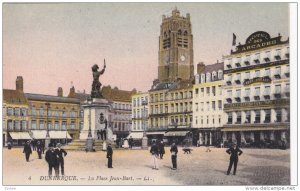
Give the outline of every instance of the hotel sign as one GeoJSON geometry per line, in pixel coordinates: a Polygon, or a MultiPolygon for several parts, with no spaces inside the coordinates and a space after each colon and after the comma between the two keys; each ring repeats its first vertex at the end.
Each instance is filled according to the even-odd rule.
{"type": "Polygon", "coordinates": [[[254,83],[269,83],[271,82],[271,78],[268,76],[264,76],[266,77],[257,77],[249,80],[245,80],[243,84],[244,85],[246,86],[254,83]]]}
{"type": "Polygon", "coordinates": [[[244,45],[238,44],[240,45],[236,46],[236,51],[231,51],[231,54],[234,54],[249,51],[267,47],[279,44],[283,44],[288,42],[290,40],[285,41],[281,41],[281,37],[279,34],[278,37],[272,38],[271,38],[269,34],[263,31],[259,31],[250,35],[247,39],[244,45]]]}

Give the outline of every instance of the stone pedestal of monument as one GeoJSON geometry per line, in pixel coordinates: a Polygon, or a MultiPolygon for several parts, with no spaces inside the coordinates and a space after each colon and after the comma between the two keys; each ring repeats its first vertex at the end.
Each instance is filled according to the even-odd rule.
{"type": "Polygon", "coordinates": [[[84,113],[84,123],[83,128],[80,132],[80,139],[83,139],[88,140],[87,143],[87,149],[91,147],[91,145],[97,137],[97,131],[104,130],[105,128],[106,133],[106,137],[107,141],[113,141],[113,134],[108,124],[108,121],[110,121],[109,110],[110,106],[107,100],[105,99],[93,98],[90,102],[86,101],[87,102],[83,105],[84,113]],[[91,137],[88,136],[89,132],[89,128],[91,132],[91,137]]]}

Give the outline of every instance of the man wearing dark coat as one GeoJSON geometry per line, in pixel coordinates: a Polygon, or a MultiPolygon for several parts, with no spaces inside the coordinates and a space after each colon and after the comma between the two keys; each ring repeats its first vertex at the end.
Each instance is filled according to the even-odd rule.
{"type": "Polygon", "coordinates": [[[239,156],[243,153],[237,146],[235,142],[232,147],[226,150],[226,151],[230,156],[231,154],[230,159],[230,161],[229,166],[227,171],[227,175],[229,175],[233,164],[234,166],[233,175],[237,174],[236,173],[237,166],[238,162],[238,156],[239,156]]]}
{"type": "Polygon", "coordinates": [[[32,155],[32,150],[30,145],[30,141],[27,141],[25,145],[24,146],[23,153],[25,153],[25,157],[27,162],[29,162],[29,158],[31,153],[32,155]]]}
{"type": "Polygon", "coordinates": [[[177,168],[177,157],[178,149],[175,143],[173,143],[170,150],[171,154],[172,166],[173,164],[172,170],[176,170],[177,168]]]}
{"type": "Polygon", "coordinates": [[[64,158],[67,154],[67,152],[63,149],[61,148],[61,144],[59,143],[57,143],[57,149],[56,147],[55,151],[58,156],[58,172],[59,170],[59,166],[61,169],[61,175],[64,176],[64,158]]]}
{"type": "Polygon", "coordinates": [[[45,160],[47,161],[49,169],[48,172],[48,176],[52,176],[52,170],[53,168],[55,172],[55,176],[59,176],[58,165],[58,158],[59,158],[52,144],[50,146],[49,144],[49,149],[47,151],[45,155],[45,160]]]}
{"type": "Polygon", "coordinates": [[[103,138],[103,130],[101,128],[100,133],[101,140],[105,140],[103,138]]]}
{"type": "Polygon", "coordinates": [[[41,141],[38,141],[36,146],[37,152],[39,159],[42,159],[42,155],[41,157],[42,153],[42,146],[40,142],[41,141]]]}
{"type": "Polygon", "coordinates": [[[165,154],[164,144],[163,141],[161,141],[158,146],[159,148],[159,153],[160,159],[163,159],[163,155],[165,154]]]}
{"type": "Polygon", "coordinates": [[[130,137],[128,141],[130,149],[131,147],[132,149],[133,143],[133,139],[130,135],[130,137]]]}
{"type": "Polygon", "coordinates": [[[159,154],[158,147],[158,146],[154,140],[152,143],[152,145],[150,151],[150,153],[152,154],[153,164],[153,168],[151,169],[159,170],[159,164],[157,159],[159,154]]]}
{"type": "Polygon", "coordinates": [[[112,165],[112,158],[113,152],[111,144],[109,143],[107,147],[107,154],[108,164],[108,168],[113,168],[112,165]]]}

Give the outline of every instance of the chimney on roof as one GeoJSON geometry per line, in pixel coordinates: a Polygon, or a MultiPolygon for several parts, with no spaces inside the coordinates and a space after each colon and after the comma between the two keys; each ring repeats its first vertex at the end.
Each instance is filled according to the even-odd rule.
{"type": "Polygon", "coordinates": [[[76,98],[76,95],[74,86],[73,85],[70,89],[70,91],[68,97],[72,98],[76,98]]]}
{"type": "Polygon", "coordinates": [[[205,66],[203,62],[199,62],[197,65],[197,73],[200,74],[204,72],[205,70],[205,66]]]}
{"type": "Polygon", "coordinates": [[[23,92],[23,80],[22,76],[17,76],[16,83],[16,90],[22,92],[23,92]]]}
{"type": "Polygon", "coordinates": [[[63,97],[63,91],[62,87],[59,87],[57,91],[57,96],[59,97],[63,97]]]}

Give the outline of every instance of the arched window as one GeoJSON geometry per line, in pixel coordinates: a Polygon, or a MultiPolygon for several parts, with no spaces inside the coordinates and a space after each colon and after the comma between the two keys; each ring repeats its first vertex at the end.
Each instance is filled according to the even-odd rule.
{"type": "Polygon", "coordinates": [[[210,82],[211,80],[211,74],[210,73],[206,73],[206,82],[210,82]]]}
{"type": "Polygon", "coordinates": [[[178,35],[182,35],[182,32],[180,28],[178,31],[178,35]]]}
{"type": "Polygon", "coordinates": [[[220,70],[218,72],[218,79],[221,80],[223,79],[223,72],[224,71],[220,70]]]}
{"type": "Polygon", "coordinates": [[[184,36],[187,36],[188,34],[188,32],[186,31],[184,31],[184,36]]]}
{"type": "Polygon", "coordinates": [[[201,74],[201,83],[205,83],[205,74],[201,74]]]}
{"type": "Polygon", "coordinates": [[[167,38],[167,34],[168,33],[164,32],[164,38],[167,38]]]}
{"type": "Polygon", "coordinates": [[[212,81],[216,81],[217,79],[217,72],[215,71],[213,71],[212,76],[212,81]]]}

